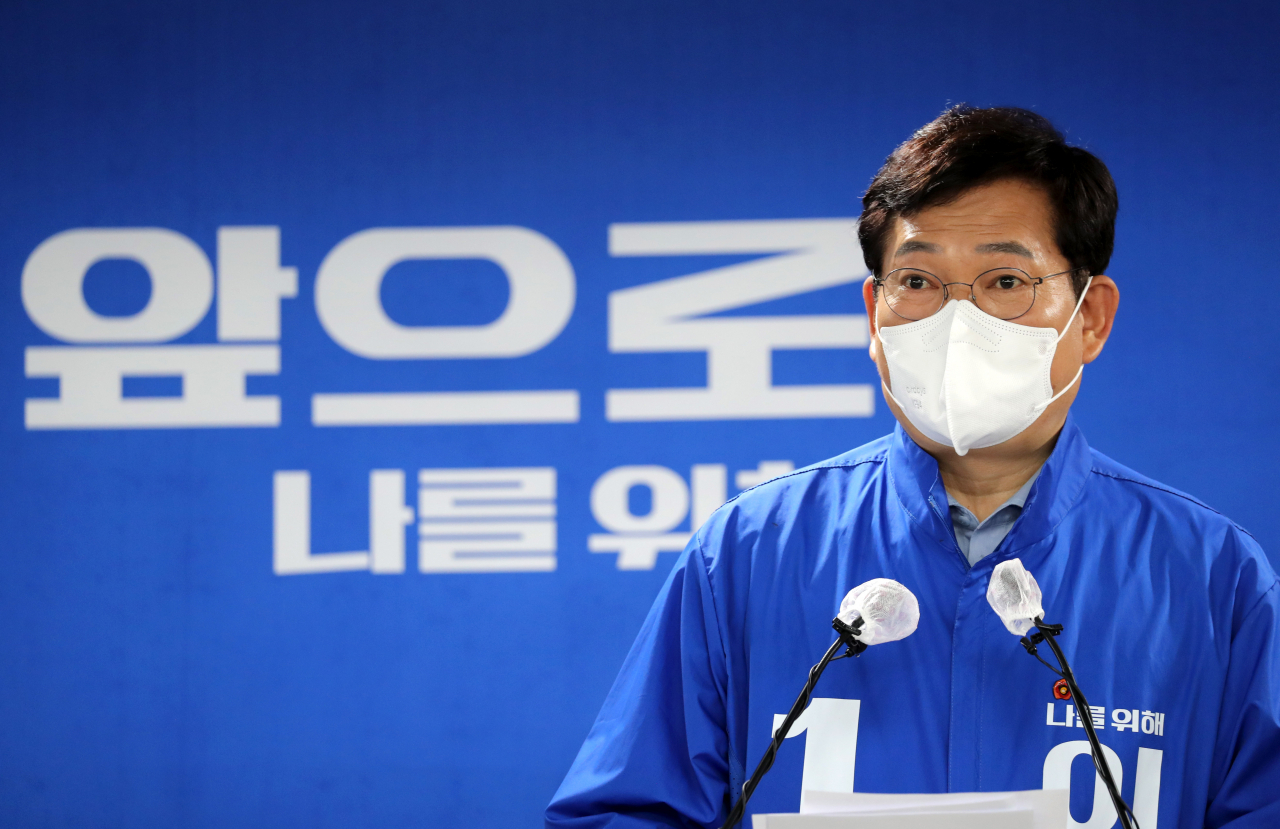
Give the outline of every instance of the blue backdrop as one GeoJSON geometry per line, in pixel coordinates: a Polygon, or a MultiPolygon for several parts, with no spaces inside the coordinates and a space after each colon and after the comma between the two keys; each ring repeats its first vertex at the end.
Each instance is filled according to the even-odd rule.
{"type": "Polygon", "coordinates": [[[859,196],[889,150],[952,101],[1034,107],[1110,164],[1122,197],[1113,275],[1124,294],[1116,330],[1102,359],[1087,369],[1075,411],[1092,445],[1130,466],[1204,499],[1280,552],[1280,518],[1268,501],[1275,453],[1277,137],[1277,13],[1271,4],[973,4],[506,2],[71,3],[13,0],[0,9],[0,268],[0,427],[3,576],[0,586],[0,821],[5,826],[533,827],[565,772],[690,525],[743,485],[844,451],[891,429],[866,352],[858,286],[864,274],[851,234],[859,196]]]}

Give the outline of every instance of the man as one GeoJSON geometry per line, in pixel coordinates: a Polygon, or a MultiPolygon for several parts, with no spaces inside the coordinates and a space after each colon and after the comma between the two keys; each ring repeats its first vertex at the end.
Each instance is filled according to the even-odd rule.
{"type": "Polygon", "coordinates": [[[1253,538],[1214,510],[1091,451],[1069,414],[1085,366],[1101,354],[1116,314],[1119,289],[1103,274],[1111,254],[1117,201],[1111,177],[1099,159],[1067,144],[1046,120],[1024,110],[953,108],[925,127],[892,154],[866,193],[859,234],[871,276],[864,287],[874,358],[899,427],[889,437],[752,489],[725,505],[696,534],[666,582],[582,750],[547,812],[548,827],[719,826],[812,666],[835,638],[829,623],[846,591],[874,577],[897,579],[918,597],[921,617],[915,634],[830,667],[747,812],[796,812],[804,789],[874,792],[937,792],[1071,787],[1073,816],[1088,827],[1111,827],[1116,816],[1103,786],[1091,784],[1081,715],[1092,717],[1122,792],[1144,829],[1280,826],[1280,657],[1277,577],[1253,538]],[[1066,626],[1059,639],[1094,710],[1078,713],[1047,671],[1008,634],[984,597],[995,564],[1018,557],[1040,583],[1047,619],[1066,626]]]}

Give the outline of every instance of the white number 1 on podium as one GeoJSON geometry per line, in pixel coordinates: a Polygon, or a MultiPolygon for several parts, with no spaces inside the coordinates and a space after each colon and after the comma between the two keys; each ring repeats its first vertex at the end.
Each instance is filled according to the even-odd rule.
{"type": "MultiPolygon", "coordinates": [[[[803,800],[805,791],[852,792],[854,778],[860,709],[860,700],[825,698],[814,698],[789,731],[788,739],[807,732],[801,785],[802,797],[801,810],[805,807],[803,800]]],[[[774,715],[774,730],[780,726],[786,715],[774,715]]]]}

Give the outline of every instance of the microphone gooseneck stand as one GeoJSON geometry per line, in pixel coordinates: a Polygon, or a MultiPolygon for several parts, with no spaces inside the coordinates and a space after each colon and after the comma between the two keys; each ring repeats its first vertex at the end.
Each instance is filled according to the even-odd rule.
{"type": "Polygon", "coordinates": [[[772,766],[778,750],[792,726],[806,707],[818,680],[829,663],[836,660],[859,655],[869,646],[855,638],[861,631],[863,619],[857,618],[852,625],[847,625],[837,617],[831,624],[839,636],[816,665],[811,668],[808,681],[787,715],[775,732],[772,740],[751,776],[743,786],[742,792],[721,829],[731,829],[741,820],[747,803],[760,781],[772,766]],[[847,649],[842,655],[836,655],[842,645],[847,649]]]}
{"type": "Polygon", "coordinates": [[[1023,636],[1020,640],[1027,652],[1066,681],[1076,708],[1076,715],[1085,729],[1090,746],[1093,762],[1099,776],[1107,789],[1120,822],[1122,829],[1141,829],[1131,809],[1123,799],[1097,737],[1092,720],[1092,712],[1076,681],[1065,655],[1053,638],[1064,630],[1062,625],[1052,625],[1045,623],[1041,617],[1036,617],[1033,621],[1038,631],[1029,637],[1023,636]],[[1044,660],[1037,652],[1039,642],[1047,643],[1060,666],[1056,668],[1044,660]]]}

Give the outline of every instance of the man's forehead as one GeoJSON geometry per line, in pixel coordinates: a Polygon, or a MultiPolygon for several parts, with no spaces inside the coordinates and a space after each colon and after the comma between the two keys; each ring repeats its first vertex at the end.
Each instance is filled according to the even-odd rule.
{"type": "Polygon", "coordinates": [[[911,215],[896,218],[888,249],[892,258],[914,253],[932,254],[966,252],[1009,255],[1029,259],[1056,254],[1057,247],[1052,225],[1052,210],[1047,195],[1040,188],[1017,181],[1003,181],[975,188],[943,204],[927,208],[911,215]]]}

